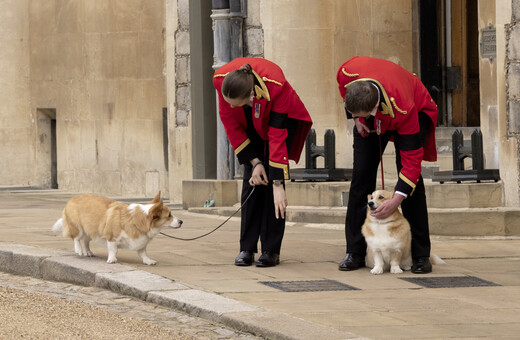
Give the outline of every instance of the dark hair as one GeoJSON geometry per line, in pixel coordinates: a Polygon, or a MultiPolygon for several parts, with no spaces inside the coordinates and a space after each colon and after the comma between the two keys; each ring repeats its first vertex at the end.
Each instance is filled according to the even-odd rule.
{"type": "Polygon", "coordinates": [[[232,99],[236,98],[241,99],[249,97],[251,92],[253,88],[254,80],[252,71],[252,67],[248,64],[245,64],[238,69],[228,73],[224,79],[222,86],[222,95],[232,99]]]}
{"type": "Polygon", "coordinates": [[[345,108],[351,113],[357,114],[362,111],[366,112],[370,112],[375,106],[378,100],[378,90],[368,81],[357,81],[347,86],[345,96],[345,108]]]}

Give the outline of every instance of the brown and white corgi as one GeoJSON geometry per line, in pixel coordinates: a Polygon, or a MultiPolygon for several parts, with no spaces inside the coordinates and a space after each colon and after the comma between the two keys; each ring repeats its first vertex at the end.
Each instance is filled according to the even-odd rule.
{"type": "Polygon", "coordinates": [[[106,197],[94,194],[84,194],[72,197],[67,203],[64,209],[62,218],[57,221],[51,229],[56,232],[62,231],[63,236],[73,238],[75,252],[81,256],[94,256],[89,247],[90,240],[100,238],[106,240],[108,252],[107,264],[117,262],[116,254],[119,248],[136,250],[145,265],[153,265],[157,263],[146,255],[146,248],[149,242],[165,227],[180,228],[183,221],[172,215],[169,209],[160,198],[160,191],[152,201],[146,204],[129,204],[116,201],[106,197]]]}

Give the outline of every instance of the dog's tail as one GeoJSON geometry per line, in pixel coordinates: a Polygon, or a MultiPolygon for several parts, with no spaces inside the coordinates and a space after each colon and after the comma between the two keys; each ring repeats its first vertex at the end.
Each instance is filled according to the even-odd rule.
{"type": "Polygon", "coordinates": [[[57,233],[58,232],[63,232],[64,226],[63,222],[63,218],[61,218],[56,221],[57,222],[53,225],[52,230],[52,231],[57,233]]]}
{"type": "Polygon", "coordinates": [[[440,265],[445,264],[447,263],[439,257],[439,256],[435,254],[431,254],[430,259],[431,263],[436,265],[440,265]]]}

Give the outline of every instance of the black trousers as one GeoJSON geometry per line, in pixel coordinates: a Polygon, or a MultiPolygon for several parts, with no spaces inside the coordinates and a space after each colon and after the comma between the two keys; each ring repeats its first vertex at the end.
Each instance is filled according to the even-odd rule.
{"type": "MultiPolygon", "coordinates": [[[[255,186],[255,190],[241,211],[241,220],[240,251],[249,251],[258,252],[258,240],[260,239],[262,251],[270,251],[279,254],[285,229],[285,219],[276,219],[275,213],[272,181],[267,186],[261,185],[255,186]]],[[[264,165],[268,177],[269,175],[269,153],[268,142],[261,139],[254,127],[252,119],[252,108],[246,105],[244,111],[247,123],[246,132],[257,155],[264,165]]],[[[244,172],[241,199],[241,205],[251,192],[253,188],[249,183],[252,173],[252,165],[248,162],[244,164],[244,172]]],[[[291,141],[288,137],[287,143],[289,146],[291,141]]]]}
{"type": "MultiPolygon", "coordinates": [[[[280,218],[276,220],[275,213],[272,182],[270,182],[267,186],[261,185],[256,186],[253,193],[241,211],[241,223],[240,250],[258,252],[257,245],[260,238],[262,251],[271,251],[279,255],[285,228],[285,219],[280,218]]],[[[252,190],[252,186],[248,183],[252,173],[252,166],[249,164],[244,164],[244,175],[241,198],[241,202],[243,203],[252,190]]],[[[267,172],[269,166],[265,166],[267,172]]]]}
{"type": "MultiPolygon", "coordinates": [[[[366,218],[368,197],[375,189],[380,156],[379,137],[376,133],[372,133],[367,137],[362,137],[354,125],[354,160],[353,175],[350,190],[345,226],[345,232],[347,247],[347,252],[364,256],[366,252],[366,243],[361,231],[362,226],[366,218]]],[[[428,217],[424,183],[422,176],[421,176],[412,195],[410,195],[402,202],[401,207],[404,215],[411,225],[412,241],[412,257],[430,257],[430,245],[428,217]]],[[[383,153],[393,132],[388,131],[381,135],[381,148],[383,153]]],[[[399,145],[396,139],[396,161],[397,173],[399,173],[402,167],[399,151],[399,145]]]]}

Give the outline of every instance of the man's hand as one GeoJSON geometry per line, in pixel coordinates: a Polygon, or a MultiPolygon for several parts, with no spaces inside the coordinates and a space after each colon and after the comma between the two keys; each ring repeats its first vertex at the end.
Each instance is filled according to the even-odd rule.
{"type": "MultiPolygon", "coordinates": [[[[254,168],[252,172],[251,179],[250,177],[249,183],[251,186],[262,185],[268,185],[268,180],[264,165],[262,163],[258,163],[254,168]]],[[[252,162],[256,163],[256,162],[260,161],[256,157],[252,162]]]]}
{"type": "Polygon", "coordinates": [[[278,220],[280,217],[285,220],[285,214],[288,203],[285,190],[283,185],[278,185],[280,186],[273,185],[273,192],[275,211],[275,216],[278,220]]]}
{"type": "Polygon", "coordinates": [[[360,121],[359,118],[355,118],[355,123],[357,130],[360,134],[363,137],[367,137],[370,132],[370,131],[369,127],[360,121]]]}
{"type": "Polygon", "coordinates": [[[398,194],[394,194],[393,198],[390,200],[384,202],[374,211],[369,214],[377,219],[384,219],[390,216],[399,206],[405,198],[403,195],[398,194]]]}

